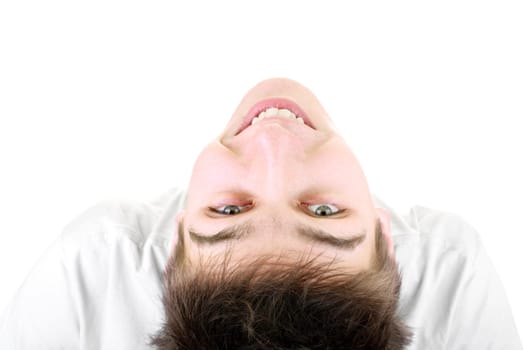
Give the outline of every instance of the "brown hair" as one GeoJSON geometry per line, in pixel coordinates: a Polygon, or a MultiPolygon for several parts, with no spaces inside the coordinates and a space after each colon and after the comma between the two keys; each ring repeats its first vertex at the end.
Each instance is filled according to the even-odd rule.
{"type": "Polygon", "coordinates": [[[333,261],[322,261],[316,257],[303,256],[299,259],[292,260],[282,256],[259,256],[242,263],[230,264],[231,249],[227,251],[222,260],[211,260],[191,271],[185,268],[184,241],[181,224],[179,231],[179,241],[166,266],[163,294],[165,321],[161,329],[151,337],[151,344],[162,350],[230,349],[235,350],[292,350],[383,349],[392,350],[403,349],[411,340],[411,333],[396,313],[401,283],[401,279],[395,260],[390,258],[386,242],[383,237],[380,222],[376,223],[376,252],[373,266],[368,270],[352,274],[333,265],[333,261]]]}

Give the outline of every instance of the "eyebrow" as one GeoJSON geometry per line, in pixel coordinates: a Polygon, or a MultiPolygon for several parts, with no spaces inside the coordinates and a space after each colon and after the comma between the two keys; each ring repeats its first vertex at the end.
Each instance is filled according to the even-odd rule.
{"type": "MultiPolygon", "coordinates": [[[[306,225],[300,224],[295,227],[297,233],[303,238],[308,241],[312,241],[328,245],[336,248],[353,250],[362,243],[366,237],[366,233],[365,229],[358,233],[348,235],[350,238],[339,238],[321,229],[306,225]]],[[[255,231],[254,225],[250,221],[247,222],[227,227],[212,235],[207,235],[197,232],[191,228],[189,230],[189,236],[194,242],[200,245],[209,245],[231,240],[240,240],[246,237],[255,231]]]]}

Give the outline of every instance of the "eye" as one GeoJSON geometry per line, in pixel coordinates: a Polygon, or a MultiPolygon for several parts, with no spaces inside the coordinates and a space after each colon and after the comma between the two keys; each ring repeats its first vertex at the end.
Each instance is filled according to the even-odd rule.
{"type": "Polygon", "coordinates": [[[338,214],[342,212],[338,208],[333,205],[329,204],[322,204],[320,205],[317,204],[313,205],[309,205],[307,206],[308,210],[312,212],[317,216],[330,216],[338,214]]]}
{"type": "Polygon", "coordinates": [[[245,209],[251,206],[247,205],[243,206],[233,205],[225,205],[227,206],[223,206],[216,208],[210,207],[209,209],[214,212],[223,215],[236,215],[240,213],[245,209]]]}

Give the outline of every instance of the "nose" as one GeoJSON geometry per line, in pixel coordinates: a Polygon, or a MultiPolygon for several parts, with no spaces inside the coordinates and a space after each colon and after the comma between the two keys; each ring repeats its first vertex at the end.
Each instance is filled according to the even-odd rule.
{"type": "Polygon", "coordinates": [[[261,125],[251,136],[242,147],[242,156],[249,168],[249,174],[254,182],[263,186],[267,193],[279,193],[283,194],[288,189],[290,189],[291,183],[301,173],[306,161],[306,146],[300,137],[279,124],[270,123],[265,125],[261,125]]]}

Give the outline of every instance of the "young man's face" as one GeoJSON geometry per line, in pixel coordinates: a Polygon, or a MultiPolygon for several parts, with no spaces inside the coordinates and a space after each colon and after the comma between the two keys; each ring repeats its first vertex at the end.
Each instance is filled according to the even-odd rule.
{"type": "Polygon", "coordinates": [[[245,95],[223,132],[202,151],[195,163],[188,191],[187,208],[177,216],[178,222],[183,220],[187,256],[191,262],[222,254],[232,245],[234,260],[265,254],[277,254],[312,253],[330,259],[335,258],[353,270],[359,271],[369,267],[374,253],[375,226],[378,218],[392,254],[389,217],[385,211],[374,206],[365,176],[357,159],[342,137],[336,131],[334,125],[315,96],[305,87],[290,79],[269,79],[258,84],[245,95]],[[303,123],[291,117],[286,118],[278,116],[265,118],[252,125],[247,124],[256,112],[276,106],[280,109],[288,109],[305,118],[303,123]],[[208,238],[223,230],[227,233],[224,239],[209,242],[208,238]],[[231,227],[238,227],[239,239],[233,238],[231,227]],[[329,233],[334,239],[324,238],[329,233]]]}

